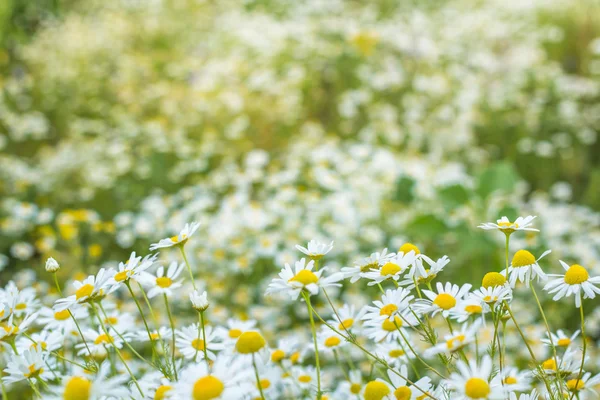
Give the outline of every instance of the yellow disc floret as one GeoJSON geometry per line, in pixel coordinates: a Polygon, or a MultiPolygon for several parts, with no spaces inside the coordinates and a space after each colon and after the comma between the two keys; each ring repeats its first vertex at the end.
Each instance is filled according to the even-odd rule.
{"type": "Polygon", "coordinates": [[[195,349],[199,351],[204,351],[205,349],[205,344],[204,340],[200,339],[193,339],[192,343],[191,341],[191,346],[195,349]]]}
{"type": "Polygon", "coordinates": [[[526,250],[518,250],[513,257],[512,262],[512,266],[515,267],[521,267],[528,266],[534,264],[535,264],[536,260],[533,254],[530,252],[526,250]]]}
{"type": "Polygon", "coordinates": [[[387,304],[380,309],[380,315],[384,315],[391,316],[394,312],[398,310],[398,307],[394,304],[387,304]]]}
{"type": "Polygon", "coordinates": [[[394,395],[397,400],[410,400],[412,395],[412,393],[411,389],[406,386],[403,386],[399,387],[395,390],[394,395]]]}
{"type": "Polygon", "coordinates": [[[406,254],[411,251],[414,251],[415,254],[420,254],[420,252],[419,248],[415,245],[407,242],[408,243],[404,243],[399,249],[398,252],[400,252],[406,254]]]}
{"type": "Polygon", "coordinates": [[[338,329],[340,330],[349,329],[353,326],[354,322],[354,319],[350,318],[344,320],[338,325],[338,329]]]}
{"type": "Polygon", "coordinates": [[[382,266],[380,273],[381,276],[391,276],[401,271],[401,267],[396,264],[389,262],[382,266]]]}
{"type": "Polygon", "coordinates": [[[446,293],[442,293],[438,295],[437,295],[433,302],[433,303],[439,307],[444,310],[449,310],[455,306],[456,304],[456,299],[451,295],[446,293]]]}
{"type": "Polygon", "coordinates": [[[489,384],[484,380],[480,378],[470,378],[465,385],[465,394],[469,397],[474,399],[487,398],[491,390],[489,384]]]}
{"type": "Polygon", "coordinates": [[[63,395],[63,400],[86,400],[90,399],[91,383],[88,379],[78,376],[73,377],[66,383],[63,395]]]}
{"type": "Polygon", "coordinates": [[[482,285],[484,288],[488,288],[497,286],[501,286],[505,284],[506,282],[506,278],[501,274],[497,272],[490,272],[486,274],[485,274],[482,280],[482,285]]]}
{"type": "Polygon", "coordinates": [[[402,327],[402,321],[399,316],[394,316],[394,321],[390,321],[390,320],[386,318],[383,322],[382,325],[382,329],[389,332],[395,331],[397,328],[402,327]]]}
{"type": "Polygon", "coordinates": [[[350,387],[350,392],[357,395],[359,394],[362,388],[360,384],[356,383],[352,383],[350,387]]]}
{"type": "Polygon", "coordinates": [[[237,351],[242,354],[247,354],[256,353],[266,345],[266,341],[261,334],[255,331],[247,331],[242,333],[238,339],[235,346],[237,351]]]}
{"type": "Polygon", "coordinates": [[[224,385],[218,378],[209,375],[199,379],[196,381],[193,387],[192,396],[193,400],[210,400],[219,397],[224,390],[224,385]]]}
{"type": "Polygon", "coordinates": [[[271,361],[275,362],[279,362],[283,360],[285,357],[285,353],[283,350],[279,350],[280,349],[273,351],[273,353],[271,355],[271,361]]]}
{"type": "Polygon", "coordinates": [[[172,388],[172,386],[166,385],[162,385],[157,388],[154,396],[154,400],[163,400],[165,397],[166,392],[170,391],[172,388]]]}
{"type": "Polygon", "coordinates": [[[589,275],[586,269],[580,265],[574,263],[568,270],[565,275],[564,280],[566,284],[572,285],[581,284],[589,279],[589,275]]]}
{"type": "Polygon", "coordinates": [[[76,291],[76,299],[78,300],[80,299],[91,295],[94,289],[94,286],[90,284],[86,284],[82,286],[76,291]]]}
{"type": "Polygon", "coordinates": [[[338,346],[341,342],[340,338],[336,336],[331,336],[326,339],[324,343],[326,347],[328,347],[330,348],[338,346]]]}
{"type": "Polygon", "coordinates": [[[228,333],[228,336],[231,338],[238,338],[242,333],[242,331],[238,329],[230,329],[228,333]]]}
{"type": "Polygon", "coordinates": [[[372,381],[367,384],[365,389],[364,396],[364,400],[382,400],[386,396],[390,394],[390,388],[383,382],[375,380],[377,381],[372,381]]]}
{"type": "Polygon", "coordinates": [[[156,278],[156,285],[162,288],[167,288],[171,286],[172,285],[172,281],[170,278],[166,277],[160,277],[156,278]]]}
{"type": "Polygon", "coordinates": [[[584,383],[581,379],[571,379],[567,381],[567,388],[571,391],[575,391],[573,392],[579,391],[584,388],[585,384],[584,383]]]}
{"type": "Polygon", "coordinates": [[[542,365],[543,369],[548,370],[552,370],[556,371],[557,370],[557,366],[555,360],[552,358],[543,362],[542,365]]]}
{"type": "Polygon", "coordinates": [[[571,343],[571,342],[570,338],[562,338],[557,341],[557,345],[561,347],[566,347],[570,345],[571,343]]]}
{"type": "Polygon", "coordinates": [[[305,286],[310,284],[314,284],[318,282],[318,278],[314,273],[310,271],[305,269],[306,270],[302,270],[292,278],[288,281],[295,281],[300,283],[305,286]]]}
{"type": "Polygon", "coordinates": [[[54,318],[61,321],[70,318],[70,315],[68,310],[62,310],[64,311],[59,311],[54,313],[54,318]]]}
{"type": "Polygon", "coordinates": [[[116,273],[114,277],[115,281],[120,282],[125,281],[128,277],[127,270],[116,273]]]}

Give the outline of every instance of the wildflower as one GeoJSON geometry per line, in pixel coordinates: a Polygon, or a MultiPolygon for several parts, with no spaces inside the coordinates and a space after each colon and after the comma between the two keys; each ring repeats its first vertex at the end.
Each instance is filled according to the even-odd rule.
{"type": "Polygon", "coordinates": [[[481,286],[484,288],[488,289],[492,287],[499,286],[503,286],[506,282],[507,278],[503,275],[501,273],[495,272],[489,272],[484,275],[481,286]]]}
{"type": "Polygon", "coordinates": [[[393,253],[387,253],[387,247],[380,252],[374,252],[368,257],[354,263],[354,266],[350,267],[345,267],[341,269],[342,273],[344,274],[344,278],[350,278],[350,282],[353,283],[357,282],[360,278],[366,278],[368,273],[372,272],[371,269],[378,269],[392,259],[396,255],[393,253]]]}
{"type": "Polygon", "coordinates": [[[437,276],[451,260],[448,257],[444,256],[436,261],[434,261],[425,255],[421,255],[421,258],[413,264],[413,268],[411,268],[406,276],[404,281],[399,282],[400,286],[404,286],[408,288],[414,287],[414,284],[425,284],[430,282],[437,277],[437,276]],[[423,261],[429,266],[429,268],[425,268],[423,261]]]}
{"type": "Polygon", "coordinates": [[[110,373],[110,364],[104,361],[101,365],[96,375],[92,376],[86,371],[82,370],[69,376],[63,377],[60,386],[52,388],[53,396],[44,396],[50,400],[68,399],[95,400],[99,400],[106,397],[111,398],[129,398],[129,391],[126,384],[128,379],[127,375],[122,374],[118,374],[112,377],[108,377],[110,373]]]}
{"type": "Polygon", "coordinates": [[[30,349],[38,349],[47,352],[51,352],[61,348],[64,344],[65,335],[60,331],[55,331],[45,330],[38,333],[33,333],[28,336],[30,337],[20,337],[15,346],[19,349],[19,354],[30,349]]]}
{"type": "Polygon", "coordinates": [[[266,292],[267,295],[280,292],[287,292],[292,299],[297,299],[302,291],[305,291],[311,295],[315,295],[319,293],[319,288],[324,288],[334,286],[342,286],[338,282],[343,279],[342,273],[335,273],[326,278],[321,277],[327,268],[323,268],[313,273],[314,263],[314,259],[306,264],[305,259],[295,262],[294,271],[290,265],[286,263],[284,267],[279,274],[279,278],[273,279],[266,292]]]}
{"type": "Polygon", "coordinates": [[[502,384],[504,388],[507,392],[522,392],[528,390],[531,386],[531,381],[533,376],[531,371],[520,371],[515,368],[505,368],[502,372],[500,377],[502,384]]]}
{"type": "Polygon", "coordinates": [[[141,275],[139,281],[145,286],[150,288],[147,295],[150,299],[158,295],[165,295],[168,297],[172,296],[173,290],[182,286],[182,281],[176,281],[186,265],[183,263],[178,263],[177,261],[173,261],[169,266],[165,274],[165,267],[161,266],[156,270],[156,276],[148,273],[141,275]]]}
{"type": "Polygon", "coordinates": [[[377,300],[373,302],[374,306],[365,306],[363,320],[371,320],[383,316],[387,316],[391,321],[395,316],[407,314],[410,305],[410,301],[414,299],[414,297],[408,289],[404,288],[399,288],[394,290],[388,289],[382,296],[381,300],[377,300]]]}
{"type": "Polygon", "coordinates": [[[445,318],[449,316],[450,311],[456,306],[457,302],[462,300],[469,291],[471,287],[471,284],[466,284],[461,287],[455,284],[448,282],[444,285],[439,282],[436,285],[437,293],[429,290],[423,290],[423,294],[428,297],[429,300],[426,299],[420,300],[415,304],[415,310],[423,314],[431,313],[432,317],[440,311],[445,318]]]}
{"type": "Polygon", "coordinates": [[[156,262],[157,255],[149,255],[143,258],[141,257],[137,257],[135,252],[132,252],[129,258],[125,263],[120,262],[117,270],[111,279],[111,284],[119,286],[121,283],[129,281],[129,279],[135,279],[141,276],[144,271],[152,266],[156,262]]]}
{"type": "Polygon", "coordinates": [[[485,313],[489,312],[490,310],[489,306],[484,302],[480,299],[475,297],[471,294],[464,299],[458,301],[456,306],[450,310],[449,318],[457,320],[460,324],[466,321],[471,317],[476,318],[480,318],[485,322],[483,318],[485,313]]]}
{"type": "Polygon", "coordinates": [[[567,380],[566,385],[567,389],[570,393],[574,393],[576,397],[581,398],[587,398],[586,393],[593,397],[597,397],[598,395],[595,388],[600,382],[600,374],[593,376],[590,372],[586,372],[579,380],[577,377],[567,380]]]}
{"type": "Polygon", "coordinates": [[[399,253],[378,268],[372,268],[371,271],[366,273],[364,277],[372,281],[367,284],[370,286],[378,284],[388,279],[393,279],[394,281],[398,281],[401,275],[405,273],[411,265],[415,263],[416,259],[415,253],[411,251],[407,254],[399,253]]]}
{"type": "Polygon", "coordinates": [[[234,344],[241,335],[245,332],[254,329],[256,325],[256,321],[252,320],[247,321],[243,321],[235,319],[228,319],[226,323],[226,327],[219,329],[219,334],[224,342],[229,342],[234,344]]]}
{"type": "Polygon", "coordinates": [[[241,334],[237,340],[235,347],[236,351],[241,354],[249,354],[256,353],[262,349],[266,346],[266,341],[260,333],[256,331],[246,331],[241,334]]]}
{"type": "Polygon", "coordinates": [[[474,342],[476,338],[477,332],[481,324],[477,321],[471,325],[463,324],[459,332],[455,332],[444,336],[444,340],[433,347],[426,350],[424,354],[427,357],[442,353],[446,353],[450,354],[460,350],[469,344],[474,342]]]}
{"type": "Polygon", "coordinates": [[[382,400],[392,393],[393,388],[389,384],[383,380],[378,378],[378,379],[368,382],[364,390],[364,400],[382,400]]]}
{"type": "Polygon", "coordinates": [[[322,243],[313,239],[307,243],[307,247],[305,247],[298,245],[295,246],[298,250],[306,255],[310,258],[316,260],[320,259],[331,251],[333,247],[333,241],[328,244],[322,243]]]}
{"type": "Polygon", "coordinates": [[[205,290],[201,295],[198,290],[194,290],[189,296],[190,300],[192,304],[192,308],[199,312],[202,312],[209,308],[209,303],[207,297],[207,293],[205,290]]]}
{"type": "Polygon", "coordinates": [[[7,368],[3,371],[9,375],[2,378],[5,383],[13,383],[28,379],[39,379],[46,381],[54,376],[51,371],[52,365],[50,368],[46,365],[48,356],[49,353],[39,348],[32,348],[27,350],[26,350],[19,355],[13,354],[7,364],[7,368]]]}
{"type": "Polygon", "coordinates": [[[415,400],[425,398],[427,398],[426,394],[432,389],[431,379],[428,377],[424,377],[409,385],[404,377],[408,377],[408,372],[406,364],[400,367],[399,375],[389,370],[388,369],[387,374],[394,388],[395,388],[393,394],[395,399],[408,400],[415,400]]]}
{"type": "Polygon", "coordinates": [[[574,294],[575,300],[575,304],[578,309],[581,305],[582,295],[583,291],[583,298],[595,298],[596,294],[600,293],[600,289],[594,285],[600,284],[600,277],[590,277],[588,271],[580,265],[574,263],[571,267],[561,260],[559,261],[566,272],[565,275],[553,274],[549,274],[550,277],[556,277],[545,285],[544,290],[551,294],[556,293],[553,298],[554,302],[564,297],[568,297],[574,294]]]}
{"type": "Polygon", "coordinates": [[[14,321],[14,314],[11,314],[8,320],[2,325],[0,325],[0,341],[8,341],[12,340],[19,334],[26,332],[29,327],[35,320],[37,318],[37,314],[32,314],[25,316],[22,320],[18,321],[14,321]]]}
{"type": "Polygon", "coordinates": [[[456,366],[458,371],[451,374],[449,378],[445,382],[449,389],[454,391],[452,398],[458,400],[467,400],[472,399],[476,400],[487,399],[503,399],[505,396],[497,376],[490,381],[488,380],[492,371],[492,361],[488,355],[484,355],[482,361],[478,364],[476,360],[470,360],[468,364],[461,360],[458,360],[456,366]]]}
{"type": "Polygon", "coordinates": [[[511,301],[512,297],[512,291],[509,285],[505,284],[504,286],[496,286],[488,288],[482,287],[472,293],[472,296],[480,301],[490,305],[494,305],[498,303],[502,303],[504,301],[511,301]]]}
{"type": "Polygon", "coordinates": [[[175,330],[177,337],[176,342],[176,346],[186,359],[195,359],[198,355],[202,360],[204,357],[204,350],[206,349],[207,356],[211,360],[215,360],[216,356],[215,352],[223,349],[224,347],[222,343],[218,343],[219,335],[211,326],[204,326],[205,330],[204,335],[199,335],[199,324],[198,323],[185,327],[180,330],[175,330]]]}
{"type": "Polygon", "coordinates": [[[355,397],[360,395],[364,387],[364,384],[362,379],[362,375],[360,371],[352,369],[348,374],[348,380],[341,382],[337,389],[335,393],[336,396],[333,398],[350,398],[355,397]]]}
{"type": "Polygon", "coordinates": [[[334,351],[339,349],[343,347],[348,343],[343,337],[336,333],[326,326],[323,326],[317,335],[317,342],[319,353],[331,354],[334,351]]]}
{"type": "Polygon", "coordinates": [[[54,273],[58,271],[60,269],[60,265],[59,264],[54,258],[50,257],[49,257],[46,262],[45,265],[45,270],[48,272],[54,273]]]}
{"type": "Polygon", "coordinates": [[[46,329],[52,331],[59,331],[65,334],[72,332],[75,332],[76,327],[69,312],[70,311],[77,320],[82,320],[88,317],[88,310],[82,306],[75,306],[68,310],[56,311],[49,307],[45,307],[41,308],[35,321],[40,326],[42,326],[46,329]]]}
{"type": "MultiPolygon", "coordinates": [[[[551,250],[546,251],[536,260],[532,253],[526,250],[519,250],[514,255],[510,266],[508,270],[509,276],[509,280],[511,287],[515,287],[517,281],[525,283],[528,288],[530,283],[530,282],[537,279],[538,283],[541,280],[547,280],[547,276],[540,267],[538,263],[541,259],[551,252],[551,250]]],[[[501,273],[506,274],[505,270],[501,273]]]]}
{"type": "Polygon", "coordinates": [[[107,334],[102,330],[87,329],[83,331],[86,342],[77,344],[75,347],[79,350],[77,355],[90,355],[98,359],[102,359],[105,357],[107,349],[111,347],[115,347],[119,349],[123,348],[123,340],[116,335],[111,334],[107,334]]]}
{"type": "Polygon", "coordinates": [[[350,330],[355,326],[355,322],[361,319],[364,314],[362,310],[357,313],[354,305],[345,304],[336,311],[338,312],[333,314],[333,319],[328,322],[333,326],[338,328],[338,330],[343,333],[350,330]]]}
{"type": "Polygon", "coordinates": [[[150,244],[150,252],[161,248],[165,248],[172,247],[178,245],[184,245],[195,232],[196,232],[200,225],[200,223],[196,222],[186,223],[184,227],[179,234],[171,237],[162,239],[158,243],[150,244]]]}
{"type": "Polygon", "coordinates": [[[91,275],[82,281],[74,281],[73,284],[76,290],[75,294],[68,297],[57,300],[53,308],[56,311],[62,311],[70,308],[77,304],[87,303],[91,301],[99,300],[117,288],[114,286],[109,288],[109,282],[111,277],[114,276],[114,270],[101,268],[95,276],[91,275]]]}
{"type": "Polygon", "coordinates": [[[397,368],[411,361],[409,360],[416,356],[410,351],[408,346],[414,347],[413,343],[409,340],[408,342],[402,340],[402,342],[384,342],[377,344],[375,351],[376,355],[383,359],[391,366],[397,368]],[[403,342],[406,344],[401,344],[403,342]]]}
{"type": "Polygon", "coordinates": [[[489,223],[481,223],[478,227],[485,230],[492,230],[496,229],[501,231],[509,235],[516,231],[530,231],[539,232],[538,229],[531,228],[532,222],[537,216],[530,216],[524,217],[518,217],[514,222],[510,222],[508,218],[504,216],[495,223],[487,222],[489,223]]]}
{"type": "Polygon", "coordinates": [[[407,242],[400,246],[400,247],[398,251],[398,254],[405,255],[407,255],[411,253],[415,255],[415,256],[419,256],[421,253],[418,247],[411,243],[407,242]]]}
{"type": "Polygon", "coordinates": [[[553,346],[565,349],[569,347],[578,336],[580,334],[580,330],[575,331],[571,336],[566,335],[563,330],[559,329],[556,333],[550,332],[550,338],[548,338],[548,334],[549,333],[545,332],[546,338],[542,338],[541,341],[543,343],[550,346],[552,344],[553,346]]]}

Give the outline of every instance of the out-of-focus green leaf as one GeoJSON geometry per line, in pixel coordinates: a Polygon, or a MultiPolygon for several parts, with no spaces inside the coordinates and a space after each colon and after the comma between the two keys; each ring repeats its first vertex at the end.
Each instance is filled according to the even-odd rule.
{"type": "Polygon", "coordinates": [[[519,177],[514,167],[510,163],[500,162],[489,167],[482,172],[479,177],[477,187],[477,191],[483,198],[487,198],[493,192],[498,191],[509,192],[514,189],[515,185],[519,181],[519,177]]]}
{"type": "Polygon", "coordinates": [[[465,204],[469,201],[469,193],[466,188],[460,185],[454,185],[445,187],[438,191],[438,194],[443,203],[445,208],[449,210],[465,204]]]}
{"type": "Polygon", "coordinates": [[[413,200],[414,196],[412,190],[415,184],[414,180],[408,177],[403,177],[398,180],[396,187],[396,191],[394,196],[394,200],[403,203],[409,203],[413,200]]]}
{"type": "Polygon", "coordinates": [[[414,219],[407,227],[407,231],[421,237],[425,237],[429,236],[438,235],[446,231],[447,229],[446,224],[441,220],[435,216],[431,215],[422,215],[414,219]]]}

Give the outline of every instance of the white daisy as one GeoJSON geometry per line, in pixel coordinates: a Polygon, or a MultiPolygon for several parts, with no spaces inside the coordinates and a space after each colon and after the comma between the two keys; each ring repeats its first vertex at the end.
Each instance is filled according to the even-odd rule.
{"type": "Polygon", "coordinates": [[[472,285],[466,284],[461,287],[455,284],[448,282],[444,285],[440,282],[437,282],[436,286],[437,292],[426,290],[422,290],[423,294],[430,300],[424,299],[417,300],[414,307],[416,311],[422,314],[430,314],[433,316],[439,312],[446,318],[449,316],[450,311],[456,306],[457,302],[461,301],[471,289],[472,285]]]}
{"type": "Polygon", "coordinates": [[[437,277],[437,276],[450,261],[449,257],[444,256],[435,261],[424,255],[421,255],[420,259],[416,261],[405,277],[406,279],[400,282],[399,284],[408,288],[414,287],[415,282],[418,284],[424,284],[430,282],[437,277]],[[424,261],[429,268],[427,268],[423,262],[424,261]]]}
{"type": "Polygon", "coordinates": [[[79,350],[78,355],[91,355],[97,358],[103,358],[107,350],[113,346],[119,349],[123,348],[123,342],[121,338],[116,335],[108,334],[101,330],[99,331],[92,329],[85,329],[83,332],[86,342],[77,344],[75,347],[79,350]]]}
{"type": "Polygon", "coordinates": [[[507,392],[521,392],[529,390],[531,387],[532,379],[533,375],[532,375],[531,371],[520,371],[516,368],[512,367],[502,369],[500,376],[502,384],[504,388],[507,392]]]}
{"type": "MultiPolygon", "coordinates": [[[[551,249],[546,251],[536,260],[532,253],[526,250],[519,250],[514,255],[510,266],[508,270],[509,276],[509,280],[511,287],[515,287],[517,281],[524,282],[528,288],[530,283],[530,282],[537,279],[538,283],[541,280],[547,280],[547,276],[540,267],[538,263],[542,258],[551,253],[551,249]]],[[[504,275],[506,274],[506,270],[502,270],[500,273],[504,275]]]]}
{"type": "Polygon", "coordinates": [[[279,274],[279,278],[274,278],[267,288],[266,295],[282,292],[287,292],[293,300],[297,299],[302,291],[305,291],[311,295],[316,295],[319,291],[319,287],[324,288],[334,286],[341,286],[338,282],[343,279],[342,273],[335,273],[328,277],[324,278],[322,276],[327,269],[327,266],[315,272],[312,271],[314,267],[314,260],[311,260],[307,265],[304,258],[295,263],[294,270],[287,262],[279,274]]]}
{"type": "Polygon", "coordinates": [[[504,216],[495,223],[487,222],[489,223],[481,223],[478,227],[485,230],[499,230],[507,234],[510,234],[515,231],[532,231],[539,232],[538,229],[531,228],[532,222],[537,216],[531,216],[524,217],[518,217],[514,222],[510,222],[508,218],[504,216]]]}
{"type": "Polygon", "coordinates": [[[574,263],[571,267],[561,260],[559,261],[566,272],[565,275],[553,274],[549,274],[550,277],[556,277],[545,285],[544,290],[551,294],[556,293],[552,299],[556,301],[564,297],[568,297],[574,294],[575,300],[575,304],[578,309],[581,305],[582,295],[583,291],[583,298],[595,298],[596,294],[600,294],[600,288],[593,285],[600,284],[600,277],[594,277],[590,278],[587,270],[580,265],[574,263]]]}
{"type": "Polygon", "coordinates": [[[142,259],[142,257],[138,257],[135,252],[132,252],[129,259],[124,263],[120,261],[118,268],[113,277],[111,277],[110,284],[119,286],[120,284],[129,280],[137,278],[142,273],[156,262],[157,254],[152,255],[148,255],[142,259]]]}
{"type": "Polygon", "coordinates": [[[328,244],[317,241],[313,239],[307,243],[307,247],[305,247],[298,245],[295,246],[298,250],[308,256],[309,258],[318,260],[331,251],[333,247],[333,241],[328,244]]]}
{"type": "Polygon", "coordinates": [[[320,353],[328,354],[332,354],[336,350],[343,348],[348,343],[343,337],[336,333],[326,326],[322,326],[320,331],[317,334],[317,345],[320,353]]]}
{"type": "Polygon", "coordinates": [[[0,325],[0,341],[8,341],[14,339],[18,335],[26,332],[30,325],[34,322],[37,317],[37,314],[33,314],[26,316],[23,320],[19,321],[14,321],[14,314],[11,314],[8,320],[2,325],[0,325]]]}
{"type": "Polygon", "coordinates": [[[16,345],[19,350],[19,354],[29,349],[40,349],[47,352],[52,352],[62,347],[65,337],[62,331],[56,331],[46,330],[41,332],[28,335],[28,337],[22,337],[17,341],[16,345]]]}
{"type": "Polygon", "coordinates": [[[153,251],[157,249],[164,248],[172,247],[178,245],[184,245],[194,233],[199,229],[200,223],[196,222],[186,223],[184,227],[179,234],[171,237],[162,239],[157,243],[151,244],[149,250],[153,251]]]}
{"type": "Polygon", "coordinates": [[[505,285],[501,286],[487,287],[489,288],[482,287],[472,292],[471,296],[493,307],[498,304],[500,304],[505,301],[511,302],[512,298],[512,290],[507,282],[505,285]]]}
{"type": "Polygon", "coordinates": [[[52,365],[49,369],[47,365],[48,353],[40,348],[32,348],[27,350],[26,350],[19,355],[13,354],[7,364],[7,368],[3,371],[8,375],[3,377],[2,380],[8,384],[28,379],[39,379],[46,381],[54,377],[51,371],[52,365]]]}
{"type": "Polygon", "coordinates": [[[473,343],[476,339],[477,332],[480,326],[480,322],[477,321],[471,325],[467,324],[463,324],[459,332],[456,331],[444,336],[444,340],[439,342],[438,344],[433,347],[426,350],[424,354],[427,358],[441,353],[445,353],[450,354],[460,350],[471,343],[473,343]]]}
{"type": "Polygon", "coordinates": [[[458,373],[454,372],[445,382],[448,388],[453,391],[451,399],[455,400],[465,400],[500,399],[504,399],[505,395],[497,376],[490,381],[488,380],[492,370],[492,359],[486,354],[479,365],[476,360],[470,360],[468,364],[461,360],[457,361],[456,366],[458,373]]]}
{"type": "Polygon", "coordinates": [[[567,390],[571,393],[575,394],[576,398],[584,400],[590,396],[596,400],[599,396],[596,390],[597,385],[600,384],[600,373],[594,376],[589,372],[585,372],[581,377],[577,376],[571,379],[567,380],[566,384],[567,390]]]}
{"type": "Polygon", "coordinates": [[[53,395],[45,395],[44,399],[52,400],[75,399],[98,400],[109,398],[129,398],[129,391],[126,384],[129,378],[126,374],[118,374],[109,378],[110,370],[110,363],[104,362],[100,367],[96,375],[91,375],[86,371],[82,370],[70,376],[63,377],[60,386],[51,388],[53,395]]]}
{"type": "MultiPolygon", "coordinates": [[[[402,342],[407,343],[402,339],[401,341],[393,342],[388,342],[378,343],[375,349],[375,354],[386,361],[391,366],[397,368],[409,362],[415,356],[406,344],[401,344],[402,342]]],[[[408,336],[406,335],[410,345],[414,349],[414,345],[408,336]]]]}
{"type": "Polygon", "coordinates": [[[176,348],[188,359],[195,359],[199,356],[199,359],[204,359],[204,349],[206,349],[207,356],[211,360],[215,360],[216,356],[215,352],[223,349],[224,347],[222,343],[216,341],[220,339],[216,331],[213,330],[211,326],[205,326],[205,338],[200,332],[198,323],[175,330],[177,338],[176,341],[176,348]]]}
{"type": "Polygon", "coordinates": [[[416,381],[409,385],[404,377],[408,376],[407,365],[402,365],[399,372],[401,376],[388,370],[387,373],[388,377],[395,388],[393,395],[395,399],[412,400],[427,398],[426,394],[428,394],[432,388],[432,383],[430,377],[424,377],[416,381]]]}
{"type": "Polygon", "coordinates": [[[109,282],[112,276],[114,276],[114,269],[107,269],[101,268],[96,275],[90,275],[82,281],[74,281],[73,285],[76,291],[74,295],[63,298],[56,301],[53,307],[55,311],[60,311],[68,309],[77,304],[81,304],[100,299],[107,295],[111,292],[117,289],[115,286],[109,288],[109,282]]]}
{"type": "Polygon", "coordinates": [[[165,267],[161,266],[156,270],[156,275],[145,273],[140,276],[139,281],[145,286],[150,289],[147,294],[148,298],[152,298],[163,294],[169,297],[173,295],[173,290],[182,286],[182,281],[175,281],[179,276],[185,267],[185,263],[178,263],[176,260],[170,263],[165,276],[165,267]]]}
{"type": "Polygon", "coordinates": [[[364,383],[363,381],[361,371],[353,369],[349,371],[348,376],[349,379],[341,382],[334,393],[332,398],[339,399],[347,399],[354,398],[360,395],[364,387],[364,383]]]}
{"type": "Polygon", "coordinates": [[[539,394],[535,388],[529,394],[523,393],[525,394],[520,394],[517,398],[517,394],[513,392],[510,393],[510,397],[509,400],[538,400],[539,398],[539,394]]]}
{"type": "Polygon", "coordinates": [[[464,299],[458,301],[455,307],[450,310],[449,317],[460,323],[464,322],[471,318],[476,320],[480,318],[485,323],[484,315],[490,311],[490,309],[488,305],[480,299],[471,294],[464,299]]]}
{"type": "Polygon", "coordinates": [[[337,329],[342,333],[355,327],[355,322],[359,320],[363,317],[363,309],[357,313],[353,304],[352,305],[344,304],[341,308],[337,309],[337,313],[332,314],[332,319],[328,321],[331,326],[337,326],[337,329]]]}
{"type": "Polygon", "coordinates": [[[205,311],[209,306],[209,304],[207,296],[207,292],[205,290],[202,294],[198,290],[194,290],[189,296],[190,300],[192,304],[192,308],[199,312],[205,311]]]}
{"type": "Polygon", "coordinates": [[[381,300],[373,301],[374,306],[365,306],[364,309],[362,320],[370,320],[382,316],[386,316],[391,320],[394,316],[409,314],[410,301],[414,299],[414,297],[408,289],[404,288],[399,288],[394,290],[388,289],[382,296],[381,300]]]}
{"type": "Polygon", "coordinates": [[[73,332],[77,332],[75,324],[69,313],[69,310],[78,321],[85,320],[88,316],[88,312],[86,308],[82,306],[73,306],[68,310],[56,311],[49,307],[45,307],[41,308],[35,321],[37,325],[42,327],[47,330],[54,331],[60,331],[66,334],[73,332]]]}
{"type": "Polygon", "coordinates": [[[249,330],[254,330],[256,326],[256,321],[254,320],[243,321],[236,319],[228,319],[225,327],[221,327],[217,328],[216,332],[224,343],[229,347],[229,345],[233,346],[239,337],[245,332],[249,330]]]}
{"type": "Polygon", "coordinates": [[[564,331],[559,329],[556,333],[550,332],[551,337],[548,339],[548,332],[544,332],[546,337],[541,339],[541,342],[549,346],[552,344],[556,347],[565,349],[572,345],[574,341],[578,336],[580,332],[580,330],[575,331],[571,336],[566,335],[564,331]]]}
{"type": "Polygon", "coordinates": [[[353,283],[357,282],[360,278],[365,278],[368,273],[373,269],[377,269],[388,262],[392,258],[396,255],[393,253],[387,253],[387,247],[380,252],[373,253],[368,257],[354,263],[354,266],[350,267],[345,267],[341,269],[342,273],[344,274],[344,278],[350,278],[350,282],[353,283]]]}
{"type": "Polygon", "coordinates": [[[401,275],[407,271],[411,265],[413,265],[417,259],[415,253],[411,251],[407,254],[400,253],[378,268],[373,268],[363,276],[372,281],[367,284],[371,286],[378,284],[388,279],[399,280],[401,275]]]}

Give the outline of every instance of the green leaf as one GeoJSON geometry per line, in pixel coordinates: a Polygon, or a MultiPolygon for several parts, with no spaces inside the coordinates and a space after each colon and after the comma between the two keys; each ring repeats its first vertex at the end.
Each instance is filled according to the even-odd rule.
{"type": "Polygon", "coordinates": [[[401,177],[398,181],[396,186],[396,190],[394,196],[394,200],[403,203],[408,204],[413,200],[414,196],[412,190],[414,186],[415,182],[414,180],[408,177],[401,177]]]}
{"type": "Polygon", "coordinates": [[[512,164],[505,162],[498,162],[487,168],[479,175],[477,187],[477,191],[484,199],[494,192],[499,191],[510,193],[518,182],[520,178],[512,164]]]}
{"type": "Polygon", "coordinates": [[[469,200],[469,194],[466,188],[460,185],[454,185],[446,187],[439,190],[438,193],[439,198],[441,199],[444,206],[448,210],[452,209],[467,203],[469,200]]]}

